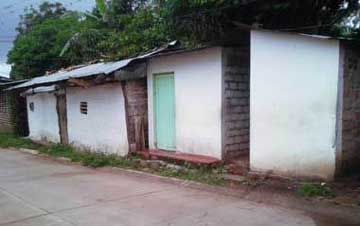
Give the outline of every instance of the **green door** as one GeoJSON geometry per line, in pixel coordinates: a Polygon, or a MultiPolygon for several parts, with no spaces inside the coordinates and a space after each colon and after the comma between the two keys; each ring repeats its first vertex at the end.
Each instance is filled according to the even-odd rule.
{"type": "Polygon", "coordinates": [[[155,120],[155,124],[156,144],[157,148],[167,150],[175,150],[175,102],[174,79],[174,74],[170,73],[165,74],[154,74],[154,98],[155,120]]]}

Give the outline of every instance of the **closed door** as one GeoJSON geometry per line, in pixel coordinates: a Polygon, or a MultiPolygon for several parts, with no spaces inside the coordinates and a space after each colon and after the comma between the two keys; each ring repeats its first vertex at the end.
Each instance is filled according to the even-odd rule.
{"type": "Polygon", "coordinates": [[[156,144],[157,148],[167,150],[175,150],[175,102],[174,79],[174,73],[167,73],[165,74],[158,74],[154,75],[154,98],[155,118],[155,122],[156,144]]]}

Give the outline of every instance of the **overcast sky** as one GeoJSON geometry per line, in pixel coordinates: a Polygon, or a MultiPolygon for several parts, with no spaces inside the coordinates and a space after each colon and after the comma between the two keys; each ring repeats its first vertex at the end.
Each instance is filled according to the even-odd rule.
{"type": "MultiPolygon", "coordinates": [[[[31,6],[31,5],[36,6],[40,4],[46,0],[0,0],[0,76],[2,76],[9,73],[10,67],[6,63],[7,54],[12,45],[12,43],[16,35],[15,29],[19,21],[19,17],[23,12],[25,8],[31,6]]],[[[77,10],[82,11],[91,10],[95,4],[95,0],[47,0],[50,2],[60,2],[64,5],[69,9],[77,10]]]]}

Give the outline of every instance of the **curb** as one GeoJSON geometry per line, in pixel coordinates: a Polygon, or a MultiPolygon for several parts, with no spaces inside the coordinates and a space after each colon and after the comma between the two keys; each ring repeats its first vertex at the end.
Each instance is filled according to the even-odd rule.
{"type": "Polygon", "coordinates": [[[34,155],[38,155],[39,153],[39,151],[31,149],[22,148],[18,149],[16,149],[22,152],[34,155]]]}

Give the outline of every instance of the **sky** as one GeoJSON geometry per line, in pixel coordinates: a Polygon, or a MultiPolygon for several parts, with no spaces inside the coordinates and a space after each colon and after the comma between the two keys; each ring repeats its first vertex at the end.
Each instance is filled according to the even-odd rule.
{"type": "MultiPolygon", "coordinates": [[[[46,0],[0,0],[0,76],[8,76],[11,66],[6,64],[8,51],[12,48],[12,43],[16,36],[16,31],[15,29],[20,20],[20,16],[23,12],[26,7],[30,7],[32,5],[35,7],[46,0]]],[[[91,10],[95,5],[95,0],[47,0],[50,2],[61,2],[66,8],[74,10],[83,11],[91,10]]]]}

